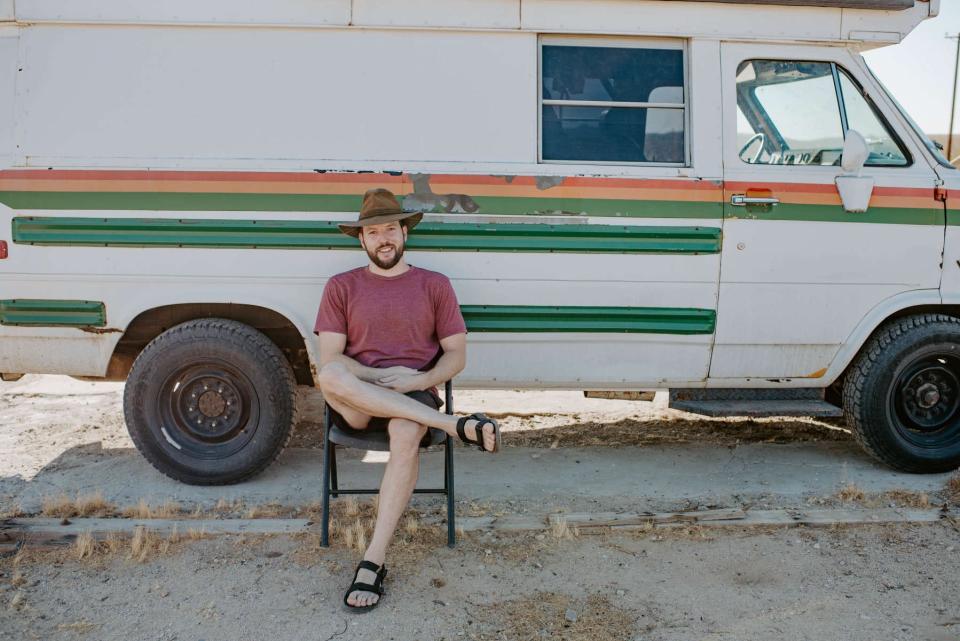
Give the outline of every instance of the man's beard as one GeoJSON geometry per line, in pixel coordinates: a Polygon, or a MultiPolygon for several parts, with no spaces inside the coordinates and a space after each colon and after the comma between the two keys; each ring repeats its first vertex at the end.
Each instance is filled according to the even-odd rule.
{"type": "Polygon", "coordinates": [[[404,248],[402,244],[398,246],[391,243],[390,244],[382,245],[373,251],[367,250],[368,258],[378,267],[387,271],[397,265],[403,256],[404,248]],[[378,250],[386,247],[393,247],[394,251],[391,258],[385,260],[379,255],[378,250]]]}

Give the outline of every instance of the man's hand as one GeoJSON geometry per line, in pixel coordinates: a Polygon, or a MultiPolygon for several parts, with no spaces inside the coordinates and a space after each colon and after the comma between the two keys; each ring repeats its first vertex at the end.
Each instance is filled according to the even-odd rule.
{"type": "Polygon", "coordinates": [[[414,369],[402,366],[395,366],[382,369],[382,374],[378,377],[376,383],[380,385],[401,393],[405,393],[417,390],[422,390],[429,386],[426,382],[424,373],[414,369]]]}

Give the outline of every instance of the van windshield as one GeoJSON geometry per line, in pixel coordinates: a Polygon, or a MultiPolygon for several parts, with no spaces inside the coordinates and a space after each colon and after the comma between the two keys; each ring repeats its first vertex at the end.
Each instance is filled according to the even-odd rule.
{"type": "Polygon", "coordinates": [[[874,72],[864,58],[864,63],[868,71],[875,81],[881,88],[926,147],[940,165],[946,168],[957,169],[949,161],[938,146],[923,131],[874,72]]]}

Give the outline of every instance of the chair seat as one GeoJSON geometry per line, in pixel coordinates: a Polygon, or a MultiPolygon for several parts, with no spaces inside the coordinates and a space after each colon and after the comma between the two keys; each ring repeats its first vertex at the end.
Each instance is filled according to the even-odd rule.
{"type": "MultiPolygon", "coordinates": [[[[356,448],[371,451],[389,451],[389,434],[383,430],[346,430],[332,423],[329,433],[329,440],[339,446],[356,448]]],[[[430,446],[442,444],[447,436],[446,432],[437,428],[428,428],[429,439],[428,443],[421,442],[420,450],[430,446]]]]}

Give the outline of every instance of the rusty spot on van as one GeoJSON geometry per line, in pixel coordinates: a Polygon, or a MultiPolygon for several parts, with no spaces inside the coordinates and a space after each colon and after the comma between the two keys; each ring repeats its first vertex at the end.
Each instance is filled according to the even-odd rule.
{"type": "Polygon", "coordinates": [[[825,367],[805,376],[808,378],[819,378],[823,376],[827,372],[827,368],[825,367]]]}
{"type": "Polygon", "coordinates": [[[405,211],[420,211],[432,213],[475,213],[479,211],[479,206],[473,198],[466,194],[437,194],[433,192],[430,183],[431,174],[410,174],[410,179],[413,185],[413,192],[404,197],[402,206],[405,211]]]}
{"type": "Polygon", "coordinates": [[[88,326],[82,326],[77,328],[78,329],[86,333],[98,334],[121,333],[123,330],[115,328],[107,328],[88,326]]]}

